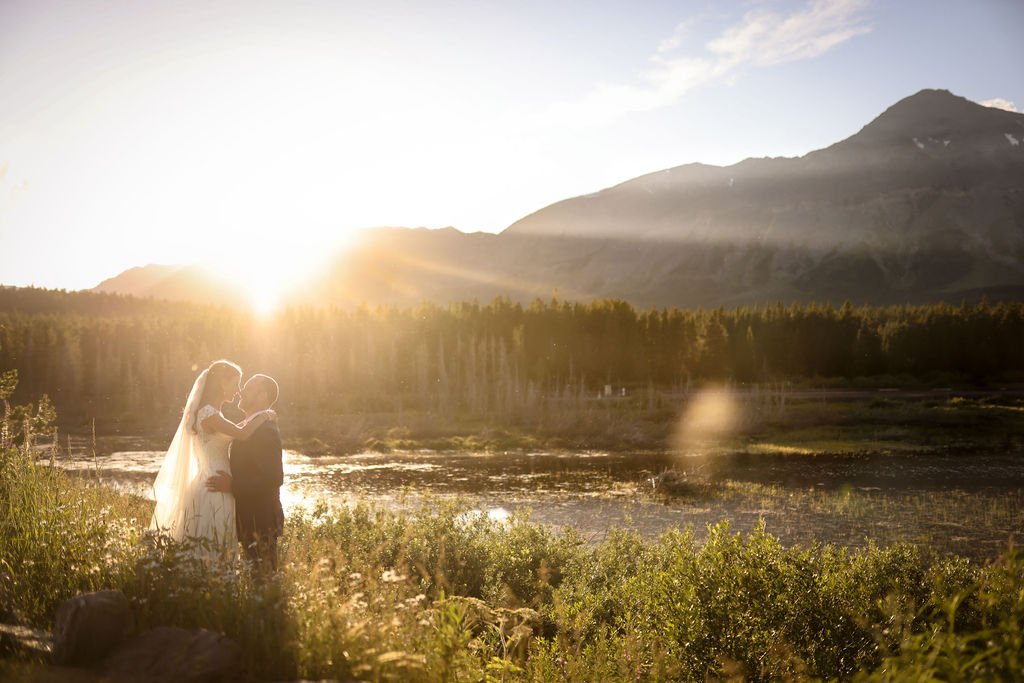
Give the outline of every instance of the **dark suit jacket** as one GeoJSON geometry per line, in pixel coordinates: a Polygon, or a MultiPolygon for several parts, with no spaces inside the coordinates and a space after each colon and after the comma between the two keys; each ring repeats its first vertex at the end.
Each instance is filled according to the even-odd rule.
{"type": "Polygon", "coordinates": [[[283,483],[282,447],[280,435],[276,423],[266,421],[248,440],[236,440],[232,442],[229,456],[232,479],[232,490],[236,505],[236,522],[239,538],[245,545],[260,537],[268,538],[280,536],[283,529],[284,516],[278,490],[283,483]]]}

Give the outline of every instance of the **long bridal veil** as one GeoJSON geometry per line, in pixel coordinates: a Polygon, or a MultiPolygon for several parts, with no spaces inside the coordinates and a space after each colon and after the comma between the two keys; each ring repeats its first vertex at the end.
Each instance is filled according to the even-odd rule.
{"type": "Polygon", "coordinates": [[[203,371],[195,381],[187,399],[181,420],[153,485],[155,508],[149,529],[164,532],[178,542],[185,539],[186,511],[190,503],[185,499],[199,468],[195,428],[196,415],[205,386],[209,370],[203,371]]]}

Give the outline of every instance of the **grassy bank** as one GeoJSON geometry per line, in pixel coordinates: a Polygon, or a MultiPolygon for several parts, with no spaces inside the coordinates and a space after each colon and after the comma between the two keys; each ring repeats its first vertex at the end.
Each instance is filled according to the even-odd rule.
{"type": "Polygon", "coordinates": [[[862,548],[872,543],[884,546],[907,543],[929,548],[940,554],[965,556],[980,564],[994,559],[1006,550],[1007,540],[1019,534],[1024,525],[1024,493],[1018,488],[972,492],[955,489],[896,491],[861,490],[850,488],[797,487],[734,481],[711,481],[694,477],[674,477],[666,475],[659,478],[658,487],[651,492],[682,512],[681,519],[699,530],[727,518],[734,530],[749,531],[762,522],[767,530],[787,545],[810,545],[824,540],[841,546],[862,548]]]}
{"type": "MultiPolygon", "coordinates": [[[[729,424],[711,434],[714,447],[736,451],[803,454],[826,453],[943,453],[958,450],[1020,451],[1024,448],[1024,394],[1019,391],[922,389],[894,392],[854,387],[766,388],[755,386],[709,387],[678,394],[638,391],[625,397],[552,399],[535,412],[502,418],[464,413],[454,409],[344,412],[279,410],[286,447],[309,455],[422,450],[449,451],[576,450],[633,451],[693,450],[695,444],[679,437],[682,426],[708,393],[725,396],[731,412],[729,424]]],[[[101,450],[164,449],[176,423],[172,420],[163,424],[103,420],[94,423],[101,450]],[[128,436],[135,438],[129,445],[121,442],[128,436]]],[[[77,451],[92,447],[93,422],[69,421],[61,423],[61,433],[70,434],[77,451]]]]}
{"type": "Polygon", "coordinates": [[[965,678],[1008,678],[1020,671],[1024,609],[1024,559],[1014,551],[986,568],[908,545],[852,550],[817,545],[785,548],[764,529],[742,537],[723,526],[714,527],[702,544],[686,531],[671,532],[650,543],[629,532],[613,532],[596,545],[585,544],[572,532],[557,534],[518,516],[501,525],[457,505],[438,505],[407,515],[359,505],[290,519],[282,548],[282,571],[271,580],[256,580],[244,566],[207,567],[192,562],[186,552],[145,534],[150,505],[88,484],[36,463],[19,449],[7,449],[0,456],[0,598],[4,619],[51,627],[56,604],[79,591],[118,587],[129,596],[142,625],[199,626],[224,631],[241,645],[250,673],[264,679],[356,677],[371,680],[686,680],[738,676],[758,680],[862,677],[877,680],[919,679],[927,673],[965,678]]]}
{"type": "MultiPolygon", "coordinates": [[[[774,453],[929,453],[984,449],[1006,451],[1024,450],[1024,399],[1014,394],[956,392],[948,390],[901,394],[842,390],[754,391],[735,388],[714,392],[725,397],[730,411],[729,422],[709,435],[716,448],[774,453]]],[[[680,437],[680,429],[708,392],[695,391],[687,395],[594,400],[552,406],[551,410],[527,420],[498,421],[448,413],[375,413],[282,415],[282,424],[291,448],[310,454],[423,449],[496,451],[509,450],[692,450],[697,444],[680,437]]]]}

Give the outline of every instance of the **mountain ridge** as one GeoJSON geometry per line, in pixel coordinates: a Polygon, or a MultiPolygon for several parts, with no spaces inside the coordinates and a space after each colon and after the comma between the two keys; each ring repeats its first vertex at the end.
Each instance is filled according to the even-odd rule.
{"type": "MultiPolygon", "coordinates": [[[[290,300],[296,303],[331,304],[440,302],[508,296],[522,301],[557,293],[564,298],[621,298],[638,305],[716,306],[779,300],[849,300],[861,303],[918,303],[1017,291],[1024,277],[1024,115],[985,107],[943,90],[923,90],[893,104],[851,136],[803,156],[749,158],[727,167],[691,163],[638,176],[594,193],[568,198],[532,212],[497,234],[397,228],[370,230],[354,249],[338,256],[321,278],[290,300]]],[[[145,293],[162,298],[180,298],[189,292],[187,272],[152,280],[145,293]]],[[[99,290],[138,294],[141,274],[101,282],[99,290]]]]}

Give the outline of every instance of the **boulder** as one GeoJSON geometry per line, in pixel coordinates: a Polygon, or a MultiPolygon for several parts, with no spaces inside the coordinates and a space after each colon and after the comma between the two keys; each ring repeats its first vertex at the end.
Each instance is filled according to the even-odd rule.
{"type": "Polygon", "coordinates": [[[120,591],[111,590],[79,595],[61,604],[57,609],[53,646],[53,661],[62,665],[78,665],[89,664],[100,660],[131,636],[135,628],[135,621],[128,598],[120,591]]]}
{"type": "Polygon", "coordinates": [[[241,671],[241,649],[225,635],[203,629],[191,630],[174,627],[158,627],[142,633],[127,642],[110,655],[101,667],[102,672],[115,680],[131,680],[143,683],[210,683],[245,679],[241,671]]]}

